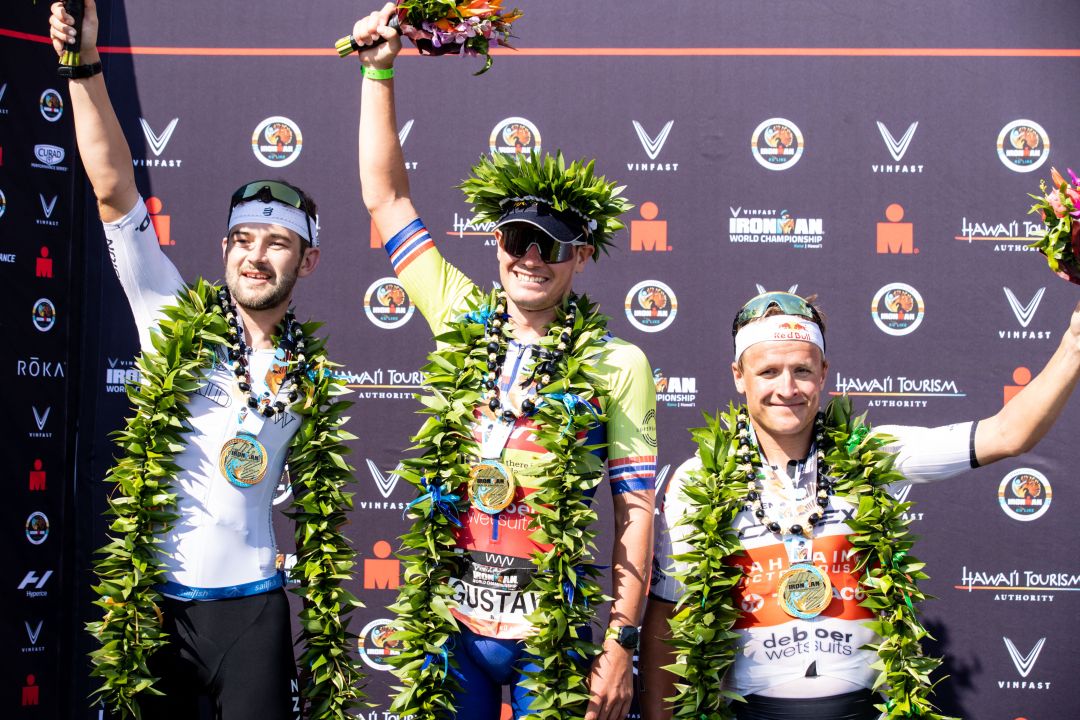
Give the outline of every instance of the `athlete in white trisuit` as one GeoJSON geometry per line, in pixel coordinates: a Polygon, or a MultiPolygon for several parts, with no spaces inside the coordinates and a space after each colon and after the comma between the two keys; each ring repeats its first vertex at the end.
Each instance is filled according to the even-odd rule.
{"type": "MultiPolygon", "coordinates": [[[[174,457],[179,469],[172,481],[179,517],[161,538],[167,581],[158,588],[164,598],[161,607],[168,645],[151,657],[150,672],[161,679],[154,687],[165,695],[140,699],[143,718],[197,718],[199,694],[210,695],[219,718],[294,719],[296,676],[290,633],[290,612],[282,575],[275,567],[276,549],[272,526],[272,500],[287,457],[289,443],[302,422],[280,400],[289,383],[277,386],[270,371],[276,352],[272,337],[285,321],[296,279],[312,274],[319,260],[316,207],[303,191],[280,181],[260,181],[244,185],[234,193],[221,250],[229,297],[241,326],[235,359],[221,346],[216,364],[204,373],[201,386],[188,401],[190,432],[184,434],[185,448],[174,457]],[[239,435],[242,428],[265,450],[266,471],[251,483],[222,473],[225,446],[239,435]],[[247,367],[247,384],[230,367],[232,359],[247,367]],[[272,411],[259,405],[262,397],[282,403],[272,411]],[[246,412],[252,399],[259,412],[246,412]]],[[[104,84],[96,42],[98,22],[94,0],[86,0],[81,37],[81,66],[69,86],[79,152],[98,202],[113,264],[136,320],[141,348],[149,349],[152,330],[185,282],[161,249],[146,207],[137,191],[130,152],[104,84]]],[[[58,54],[74,35],[73,20],[60,3],[52,5],[51,37],[58,54]]]]}
{"type": "MultiPolygon", "coordinates": [[[[807,543],[811,561],[830,577],[834,597],[818,616],[806,620],[783,611],[777,595],[780,576],[791,560],[794,535],[773,532],[756,516],[756,508],[739,512],[734,522],[746,554],[735,561],[745,573],[733,596],[742,613],[733,628],[740,635],[735,661],[722,681],[724,689],[743,695],[749,702],[732,704],[739,720],[868,720],[879,716],[873,706],[882,700],[870,690],[876,678],[876,653],[858,649],[879,639],[864,625],[873,615],[860,605],[859,574],[848,557],[850,529],[845,522],[854,508],[833,495],[807,543]]],[[[733,373],[736,389],[745,396],[752,436],[762,456],[761,507],[770,517],[797,516],[800,501],[816,496],[817,474],[812,434],[827,376],[823,321],[814,304],[790,293],[767,293],[751,299],[736,316],[733,373]]],[[[895,467],[913,484],[935,481],[1030,450],[1055,422],[1080,376],[1080,304],[1058,348],[1043,370],[996,415],[982,420],[934,428],[879,426],[875,430],[898,438],[890,450],[898,453],[895,467]]],[[[690,473],[701,466],[696,457],[681,464],[668,485],[657,522],[653,581],[642,636],[643,711],[645,720],[669,719],[676,678],[662,667],[674,661],[668,622],[684,589],[671,574],[680,567],[670,557],[688,551],[687,528],[676,524],[690,509],[682,489],[690,473]]]]}

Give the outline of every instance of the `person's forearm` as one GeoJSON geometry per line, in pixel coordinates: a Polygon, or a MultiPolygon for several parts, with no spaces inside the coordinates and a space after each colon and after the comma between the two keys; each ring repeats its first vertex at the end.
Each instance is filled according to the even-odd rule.
{"type": "Polygon", "coordinates": [[[1080,350],[1071,332],[1067,332],[1056,351],[1042,371],[995,415],[981,422],[977,428],[975,441],[977,460],[983,465],[1028,451],[1036,445],[1054,424],[1064,408],[1080,377],[1080,350]]]}
{"type": "MultiPolygon", "coordinates": [[[[68,81],[79,154],[98,201],[103,221],[116,221],[133,207],[137,196],[131,154],[110,100],[103,76],[99,74],[89,78],[68,81]]],[[[82,55],[82,63],[91,64],[100,60],[95,50],[82,55]]]]}
{"type": "Polygon", "coordinates": [[[616,532],[612,552],[612,594],[613,598],[608,625],[641,625],[649,566],[652,552],[653,491],[633,491],[616,496],[616,532]]]}
{"type": "Polygon", "coordinates": [[[409,200],[409,185],[404,160],[397,133],[393,79],[379,80],[364,78],[363,83],[359,132],[359,168],[363,199],[369,211],[378,224],[377,214],[392,206],[399,200],[409,200]]]}

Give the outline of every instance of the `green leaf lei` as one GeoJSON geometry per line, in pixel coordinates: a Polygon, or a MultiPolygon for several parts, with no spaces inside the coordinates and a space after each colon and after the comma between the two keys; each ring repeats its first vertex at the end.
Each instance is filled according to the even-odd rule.
{"type": "MultiPolygon", "coordinates": [[[[904,515],[912,503],[897,501],[888,491],[888,485],[904,479],[893,467],[896,455],[883,449],[893,438],[869,432],[864,416],[853,417],[850,398],[844,396],[831,400],[825,412],[825,467],[820,471],[836,480],[835,494],[856,507],[849,538],[861,577],[859,586],[866,598],[859,604],[873,611],[877,618],[865,624],[883,639],[862,649],[877,651],[878,659],[871,667],[879,671],[873,689],[882,692],[887,701],[877,706],[890,720],[902,718],[949,720],[938,712],[929,699],[933,686],[929,677],[942,660],[923,655],[919,640],[929,635],[917,618],[915,604],[927,598],[916,583],[929,577],[922,571],[924,564],[909,554],[914,542],[904,515]]],[[[731,630],[740,613],[731,594],[742,579],[742,569],[727,561],[743,549],[732,522],[744,507],[747,488],[744,472],[737,469],[735,429],[738,415],[747,411],[730,405],[726,413],[707,418],[707,426],[692,431],[702,465],[682,489],[692,508],[678,523],[689,528],[687,540],[692,549],[673,558],[683,570],[676,574],[686,589],[670,625],[677,661],[667,668],[679,678],[674,699],[674,719],[725,720],[735,717],[728,702],[742,700],[736,693],[721,690],[721,681],[735,658],[739,634],[731,630]]]]}
{"type": "MultiPolygon", "coordinates": [[[[187,398],[201,386],[203,372],[215,364],[218,348],[226,344],[227,325],[217,300],[218,287],[201,279],[178,294],[176,303],[163,309],[163,318],[151,338],[152,346],[135,361],[143,380],[126,388],[135,412],[113,437],[123,454],[105,478],[115,484],[115,494],[107,500],[111,536],[94,561],[96,604],[105,612],[103,619],[86,625],[102,646],[90,653],[93,675],[103,680],[94,694],[122,718],[140,718],[139,697],[161,694],[147,665],[152,655],[168,642],[162,623],[157,586],[166,579],[160,537],[178,517],[172,481],[179,469],[174,457],[185,448],[184,434],[190,431],[187,398]]],[[[291,410],[302,417],[302,424],[291,444],[290,468],[294,497],[291,515],[296,521],[297,562],[292,572],[302,583],[295,592],[305,600],[301,618],[304,649],[300,661],[306,672],[304,691],[313,718],[344,718],[364,695],[358,686],[362,676],[353,659],[352,636],[345,630],[346,615],[361,604],[341,587],[353,567],[355,553],[339,530],[353,501],[341,488],[351,480],[351,469],[344,460],[344,441],[354,437],[341,429],[348,403],[334,399],[346,391],[324,354],[325,341],[310,336],[319,325],[307,322],[304,326],[310,369],[291,410]]]]}
{"type": "MultiPolygon", "coordinates": [[[[496,306],[496,294],[469,300],[474,309],[436,338],[438,345],[423,370],[428,393],[420,397],[428,418],[413,439],[422,456],[405,461],[400,475],[415,486],[420,496],[408,508],[414,519],[412,527],[402,538],[404,577],[396,603],[391,608],[396,614],[394,639],[402,652],[391,659],[401,684],[390,711],[425,718],[451,716],[454,694],[460,687],[453,659],[452,637],[458,628],[451,611],[455,594],[449,584],[457,558],[454,533],[459,513],[467,511],[466,491],[470,457],[479,457],[479,449],[472,435],[475,408],[482,402],[481,383],[488,369],[483,323],[496,306]]],[[[582,716],[588,701],[587,680],[588,664],[581,661],[596,655],[600,646],[578,638],[575,631],[594,621],[594,608],[606,599],[596,581],[598,571],[592,562],[595,532],[591,529],[597,517],[586,495],[603,480],[602,462],[577,434],[603,418],[583,409],[578,403],[606,397],[606,388],[599,387],[590,360],[601,350],[607,319],[583,296],[561,306],[554,324],[562,325],[573,302],[577,308],[570,349],[558,366],[553,382],[543,387],[536,402],[537,442],[548,451],[545,462],[530,472],[538,489],[526,499],[531,509],[532,540],[553,546],[548,552],[533,555],[536,572],[527,591],[537,593],[537,609],[527,618],[537,631],[527,641],[526,652],[545,658],[542,668],[523,681],[533,694],[532,707],[537,719],[582,716]]],[[[537,343],[551,351],[559,339],[549,334],[537,343]]]]}
{"type": "Polygon", "coordinates": [[[597,249],[592,259],[599,260],[600,251],[607,253],[613,234],[626,226],[618,217],[633,207],[621,195],[624,187],[608,181],[602,176],[594,176],[595,161],[577,160],[568,165],[560,150],[555,156],[532,153],[511,157],[501,154],[485,156],[471,169],[472,175],[460,185],[475,214],[474,223],[497,221],[509,208],[509,202],[527,198],[538,199],[559,211],[568,211],[582,218],[585,223],[596,221],[586,239],[597,249]]]}

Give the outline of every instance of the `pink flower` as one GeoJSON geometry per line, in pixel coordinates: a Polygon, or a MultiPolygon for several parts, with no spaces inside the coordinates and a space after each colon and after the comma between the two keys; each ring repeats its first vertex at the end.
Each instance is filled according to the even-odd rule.
{"type": "Polygon", "coordinates": [[[1057,218],[1063,218],[1066,214],[1066,209],[1060,198],[1059,193],[1055,191],[1046,196],[1046,200],[1053,210],[1057,218]]]}
{"type": "Polygon", "coordinates": [[[1066,191],[1067,195],[1070,199],[1075,207],[1080,208],[1080,192],[1075,188],[1071,187],[1067,187],[1066,191]]]}

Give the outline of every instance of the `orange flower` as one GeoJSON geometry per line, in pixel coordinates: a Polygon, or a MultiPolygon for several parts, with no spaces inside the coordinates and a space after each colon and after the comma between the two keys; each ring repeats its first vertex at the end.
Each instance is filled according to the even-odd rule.
{"type": "Polygon", "coordinates": [[[1060,188],[1065,182],[1064,178],[1061,175],[1056,169],[1052,167],[1051,170],[1051,174],[1053,185],[1055,189],[1060,188]]]}

